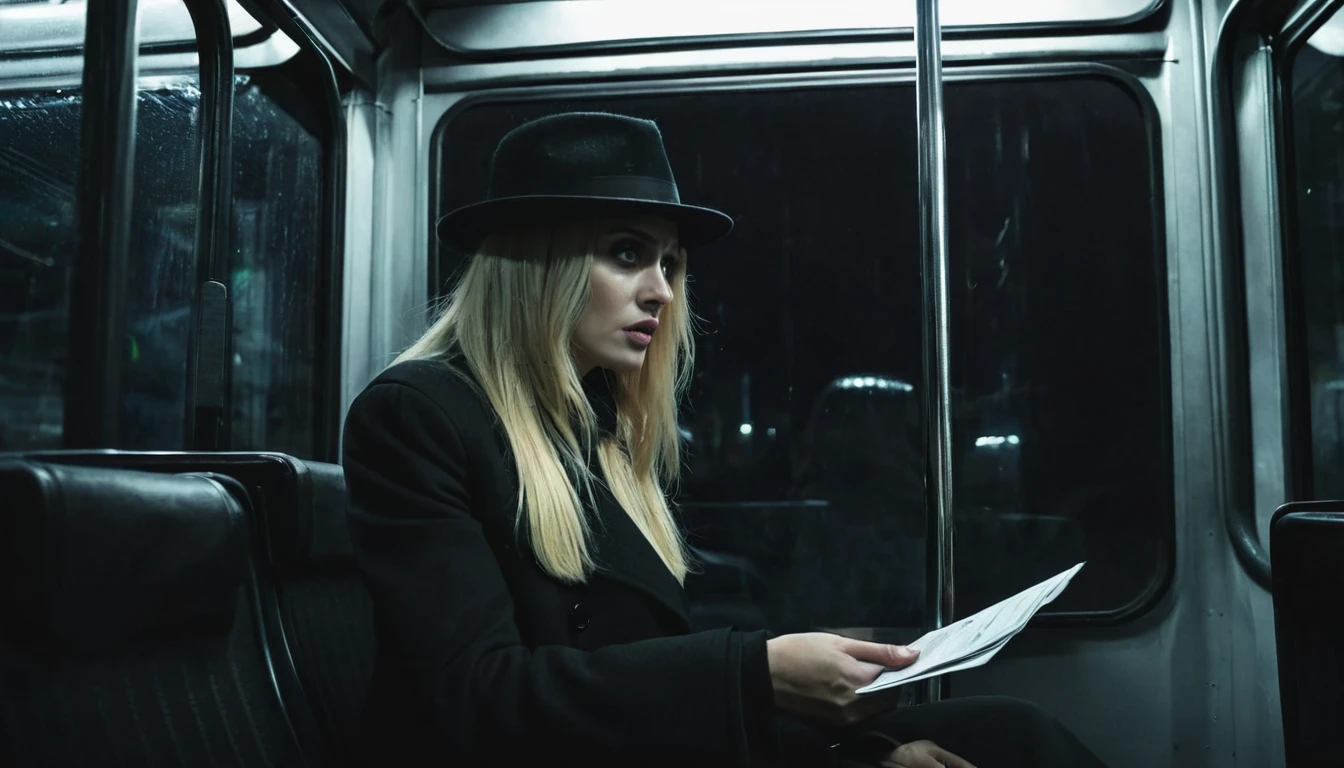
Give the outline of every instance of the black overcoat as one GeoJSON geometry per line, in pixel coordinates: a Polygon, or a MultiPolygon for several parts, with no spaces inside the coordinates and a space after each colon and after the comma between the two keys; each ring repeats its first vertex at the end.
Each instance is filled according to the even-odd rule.
{"type": "MultiPolygon", "coordinates": [[[[585,765],[728,765],[829,764],[835,761],[820,735],[808,736],[798,722],[783,727],[775,712],[763,632],[730,629],[690,632],[686,593],[611,493],[597,484],[591,546],[600,569],[585,584],[567,585],[544,573],[515,525],[519,480],[498,418],[462,362],[421,361],[398,363],[378,376],[355,400],[346,419],[342,457],[350,496],[349,520],[356,556],[375,605],[377,656],[364,719],[364,761],[390,765],[506,764],[509,757],[577,760],[585,765]],[[781,727],[791,743],[781,752],[781,727]]],[[[599,370],[583,382],[606,430],[615,416],[605,374],[599,370]]]]}

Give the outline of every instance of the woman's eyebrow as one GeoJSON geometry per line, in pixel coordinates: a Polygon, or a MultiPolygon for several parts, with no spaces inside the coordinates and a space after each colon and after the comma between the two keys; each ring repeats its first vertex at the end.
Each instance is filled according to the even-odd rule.
{"type": "MultiPolygon", "coordinates": [[[[651,234],[644,230],[635,227],[627,226],[618,226],[611,229],[609,235],[624,234],[633,236],[651,246],[655,247],[659,244],[659,240],[651,234]]],[[[664,251],[664,255],[680,256],[680,252],[677,241],[673,239],[664,251]]]]}

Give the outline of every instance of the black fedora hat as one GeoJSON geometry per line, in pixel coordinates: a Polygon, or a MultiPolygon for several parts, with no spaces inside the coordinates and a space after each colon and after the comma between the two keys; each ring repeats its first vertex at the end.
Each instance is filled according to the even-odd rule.
{"type": "Polygon", "coordinates": [[[678,240],[683,247],[698,246],[729,233],[733,220],[719,211],[682,204],[658,127],[652,121],[608,113],[576,112],[547,116],[524,124],[504,135],[493,155],[486,200],[453,210],[437,222],[438,237],[448,245],[471,252],[487,234],[518,224],[556,221],[590,213],[658,215],[678,225],[678,240]]]}

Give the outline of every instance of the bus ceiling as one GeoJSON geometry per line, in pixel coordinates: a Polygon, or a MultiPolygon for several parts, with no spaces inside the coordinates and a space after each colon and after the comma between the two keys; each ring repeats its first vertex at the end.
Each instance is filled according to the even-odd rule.
{"type": "MultiPolygon", "coordinates": [[[[627,0],[309,0],[228,0],[237,69],[245,71],[284,63],[297,54],[301,47],[267,19],[264,8],[278,5],[328,54],[334,65],[368,87],[374,84],[374,60],[380,47],[401,45],[403,40],[381,36],[380,21],[405,7],[417,18],[431,40],[447,54],[471,58],[524,58],[697,43],[715,45],[762,41],[913,37],[914,3],[861,0],[774,0],[765,14],[760,3],[728,0],[688,0],[684,2],[631,2],[627,0]]],[[[998,0],[942,0],[939,11],[945,35],[978,36],[1039,31],[1068,34],[1140,25],[1163,8],[1165,0],[1042,0],[1030,3],[1005,3],[998,0]]],[[[0,0],[0,79],[69,74],[80,71],[86,0],[0,0]]],[[[141,70],[170,72],[192,66],[193,26],[181,0],[139,0],[141,70]]]]}
{"type": "MultiPolygon", "coordinates": [[[[240,70],[257,69],[284,64],[302,49],[292,36],[268,21],[264,8],[277,4],[285,8],[296,24],[323,49],[337,66],[371,87],[373,80],[374,47],[368,31],[379,0],[279,0],[278,4],[253,0],[226,0],[235,49],[235,65],[240,70]]],[[[51,2],[47,0],[0,0],[0,79],[71,75],[80,72],[85,34],[86,0],[51,2]]],[[[195,28],[183,0],[138,0],[139,39],[142,55],[139,67],[142,72],[166,72],[194,68],[195,28]]]]}
{"type": "MultiPolygon", "coordinates": [[[[765,14],[761,3],[708,0],[657,3],[622,0],[532,0],[528,2],[482,2],[478,0],[406,0],[431,36],[444,49],[463,56],[517,56],[660,46],[689,42],[733,43],[765,38],[772,40],[912,36],[915,23],[915,3],[862,0],[774,0],[765,14]]],[[[942,0],[939,12],[944,32],[955,34],[1019,32],[1029,30],[1064,31],[1122,27],[1142,21],[1160,9],[1164,0],[1115,0],[1103,3],[1074,0],[1041,0],[1029,3],[1006,3],[999,0],[942,0]]]]}

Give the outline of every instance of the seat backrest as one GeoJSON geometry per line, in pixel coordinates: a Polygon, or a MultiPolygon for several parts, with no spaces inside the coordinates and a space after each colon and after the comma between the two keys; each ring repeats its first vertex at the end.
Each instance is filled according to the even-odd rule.
{"type": "Polygon", "coordinates": [[[0,657],[5,693],[0,732],[0,764],[11,766],[123,765],[196,766],[305,765],[305,759],[273,679],[263,634],[257,620],[244,491],[230,478],[196,474],[170,474],[11,460],[0,465],[0,606],[0,657]]]}
{"type": "Polygon", "coordinates": [[[1292,503],[1278,509],[1271,521],[1272,586],[1286,765],[1344,765],[1344,648],[1344,501],[1292,503]]]}

